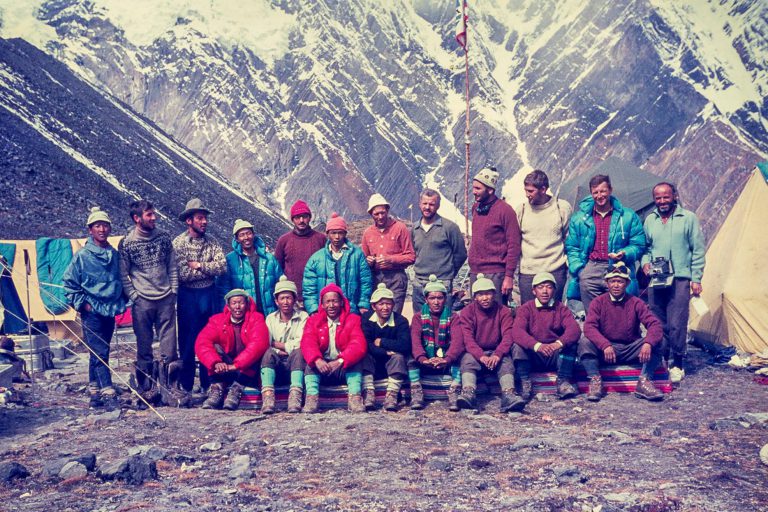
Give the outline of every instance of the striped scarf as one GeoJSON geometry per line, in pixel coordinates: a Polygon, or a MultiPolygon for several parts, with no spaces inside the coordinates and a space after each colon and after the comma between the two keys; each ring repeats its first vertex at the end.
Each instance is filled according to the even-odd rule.
{"type": "Polygon", "coordinates": [[[440,317],[437,335],[435,334],[428,304],[424,304],[421,311],[422,333],[422,342],[428,357],[432,358],[436,356],[437,348],[442,349],[444,356],[450,343],[451,312],[448,307],[444,307],[440,317]]]}

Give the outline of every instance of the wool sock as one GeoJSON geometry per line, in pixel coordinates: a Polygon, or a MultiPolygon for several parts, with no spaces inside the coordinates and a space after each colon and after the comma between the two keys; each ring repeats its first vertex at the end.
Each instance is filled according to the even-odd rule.
{"type": "Polygon", "coordinates": [[[319,395],[320,380],[320,376],[315,374],[305,374],[304,379],[305,380],[306,392],[307,395],[319,395]]]}
{"type": "Polygon", "coordinates": [[[477,384],[477,375],[473,372],[465,372],[461,374],[461,379],[463,387],[468,388],[466,387],[476,388],[477,384]]]}
{"type": "Polygon", "coordinates": [[[296,387],[300,389],[303,388],[304,372],[300,370],[292,370],[290,376],[291,388],[296,387]]]}
{"type": "Polygon", "coordinates": [[[374,385],[374,379],[372,374],[364,373],[366,374],[362,374],[362,387],[366,389],[367,390],[372,390],[375,388],[374,385]]]}
{"type": "Polygon", "coordinates": [[[587,355],[582,356],[580,361],[586,372],[589,377],[598,376],[600,375],[599,370],[599,364],[597,358],[587,355]]]}
{"type": "Polygon", "coordinates": [[[403,382],[402,380],[394,378],[395,377],[388,377],[387,390],[387,392],[399,392],[403,382]]]}
{"type": "Polygon", "coordinates": [[[451,366],[450,369],[451,376],[453,381],[453,384],[458,385],[460,386],[462,382],[461,374],[459,366],[451,366]]]}
{"type": "Polygon", "coordinates": [[[420,370],[417,368],[413,369],[409,369],[408,371],[409,381],[412,383],[416,383],[420,382],[420,370]]]}
{"type": "Polygon", "coordinates": [[[515,385],[514,384],[514,376],[512,373],[508,373],[499,376],[499,383],[502,390],[514,389],[515,385]]]}
{"type": "Polygon", "coordinates": [[[261,377],[262,387],[274,387],[276,373],[273,368],[265,367],[261,367],[261,377]]]}
{"type": "Polygon", "coordinates": [[[362,384],[362,374],[359,372],[347,372],[346,376],[346,380],[348,388],[348,392],[350,395],[355,394],[361,394],[362,384]]]}

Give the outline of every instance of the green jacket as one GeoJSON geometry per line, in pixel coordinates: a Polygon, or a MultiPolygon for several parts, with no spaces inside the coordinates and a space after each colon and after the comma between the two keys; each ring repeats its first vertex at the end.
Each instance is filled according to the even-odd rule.
{"type": "Polygon", "coordinates": [[[705,264],[706,243],[697,217],[694,213],[683,208],[678,205],[669,220],[664,224],[657,209],[653,210],[644,221],[644,230],[648,243],[648,248],[640,260],[642,265],[649,263],[656,257],[663,257],[671,259],[675,277],[690,279],[694,282],[700,283],[702,278],[705,264]]]}

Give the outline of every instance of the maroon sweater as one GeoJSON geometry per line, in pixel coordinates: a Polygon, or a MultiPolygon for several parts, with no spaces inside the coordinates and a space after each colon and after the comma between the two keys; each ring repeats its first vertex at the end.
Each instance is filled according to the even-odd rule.
{"type": "MultiPolygon", "coordinates": [[[[457,361],[463,354],[465,350],[461,335],[462,331],[458,321],[458,315],[454,315],[451,322],[450,337],[450,341],[448,349],[444,355],[444,357],[449,365],[457,361]]],[[[412,355],[420,364],[428,358],[422,340],[422,320],[421,313],[414,313],[410,327],[411,331],[412,355]]],[[[439,324],[439,317],[431,317],[434,334],[437,335],[439,324]]]]}
{"type": "Polygon", "coordinates": [[[305,267],[311,255],[325,246],[326,238],[323,234],[311,229],[305,235],[299,235],[293,230],[281,236],[278,240],[274,254],[284,273],[288,279],[296,284],[298,291],[298,297],[302,297],[302,283],[305,267]]]}
{"type": "Polygon", "coordinates": [[[513,338],[515,343],[526,349],[533,349],[536,343],[551,343],[559,339],[565,346],[576,344],[581,335],[581,329],[568,308],[560,302],[556,302],[552,307],[537,308],[534,300],[530,300],[517,309],[513,327],[513,338]]]}
{"type": "Polygon", "coordinates": [[[615,343],[622,344],[632,343],[641,337],[640,324],[644,325],[647,331],[645,341],[654,347],[659,344],[663,336],[663,328],[661,323],[646,304],[639,298],[626,294],[622,300],[618,302],[611,301],[610,293],[604,293],[596,298],[591,302],[584,326],[584,335],[597,347],[602,350],[615,343]]]}
{"type": "Polygon", "coordinates": [[[494,355],[501,357],[509,354],[513,343],[513,316],[511,310],[494,302],[492,308],[484,311],[474,300],[470,305],[464,308],[459,315],[459,321],[465,350],[478,360],[483,356],[485,351],[493,351],[494,355]]]}
{"type": "Polygon", "coordinates": [[[477,215],[477,202],[472,209],[472,238],[468,256],[470,270],[474,273],[503,273],[507,276],[513,277],[521,254],[521,234],[516,214],[513,208],[499,198],[491,207],[487,215],[477,215]]]}

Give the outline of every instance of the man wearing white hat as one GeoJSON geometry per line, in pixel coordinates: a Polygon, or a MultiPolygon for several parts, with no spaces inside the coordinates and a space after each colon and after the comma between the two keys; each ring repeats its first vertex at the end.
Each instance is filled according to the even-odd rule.
{"type": "Polygon", "coordinates": [[[407,290],[407,276],[404,269],[414,263],[416,258],[410,233],[404,223],[389,216],[390,205],[381,194],[376,193],[369,198],[368,212],[373,219],[374,224],[365,230],[361,246],[374,277],[374,286],[383,282],[394,295],[394,310],[398,313],[402,312],[407,290]]]}
{"type": "Polygon", "coordinates": [[[517,217],[513,208],[496,196],[496,191],[499,174],[494,167],[488,167],[483,169],[473,177],[472,192],[476,202],[472,208],[472,237],[468,255],[468,261],[470,269],[470,282],[474,284],[478,274],[482,272],[484,276],[492,281],[496,291],[495,298],[500,304],[512,292],[514,284],[514,276],[521,253],[521,235],[517,217]]]}

